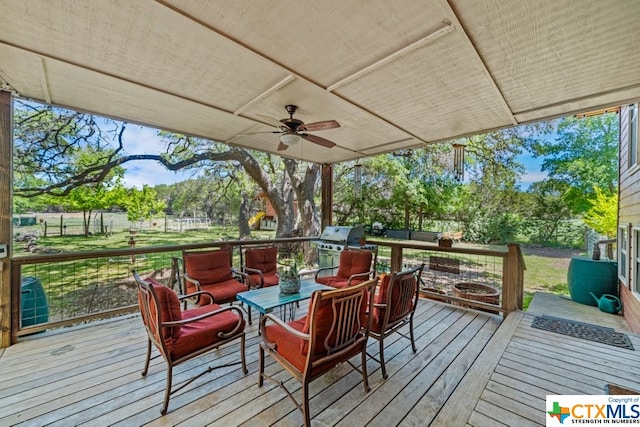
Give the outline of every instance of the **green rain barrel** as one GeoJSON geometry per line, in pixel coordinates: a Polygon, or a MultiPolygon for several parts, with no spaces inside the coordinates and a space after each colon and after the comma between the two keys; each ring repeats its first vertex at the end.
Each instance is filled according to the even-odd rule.
{"type": "Polygon", "coordinates": [[[594,306],[598,305],[596,301],[590,294],[590,291],[599,298],[604,294],[609,294],[618,296],[617,263],[605,260],[594,260],[587,258],[572,258],[568,271],[568,284],[570,295],[573,301],[583,304],[594,306]]]}
{"type": "Polygon", "coordinates": [[[21,287],[21,326],[24,327],[48,322],[49,318],[49,312],[48,305],[45,293],[41,283],[38,279],[34,277],[27,276],[22,278],[21,287]]]}

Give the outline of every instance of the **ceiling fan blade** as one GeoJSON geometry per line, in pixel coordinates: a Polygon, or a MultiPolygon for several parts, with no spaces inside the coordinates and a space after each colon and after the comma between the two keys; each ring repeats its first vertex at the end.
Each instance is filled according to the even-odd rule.
{"type": "Polygon", "coordinates": [[[321,137],[315,136],[317,135],[307,134],[300,134],[301,137],[309,141],[325,147],[330,148],[334,147],[336,144],[333,142],[321,137]]]}
{"type": "Polygon", "coordinates": [[[333,120],[329,120],[325,121],[316,122],[302,125],[297,129],[300,131],[318,131],[332,129],[341,127],[337,121],[333,120]]]}
{"type": "Polygon", "coordinates": [[[259,131],[257,132],[246,132],[237,134],[234,136],[244,136],[262,134],[279,134],[283,132],[279,131],[259,131]]]}
{"type": "Polygon", "coordinates": [[[288,147],[289,146],[281,142],[280,141],[277,149],[277,151],[283,151],[287,149],[288,147]]]}
{"type": "Polygon", "coordinates": [[[271,125],[280,129],[285,129],[289,128],[286,124],[275,118],[267,115],[259,114],[255,114],[258,116],[262,118],[268,122],[271,125]]]}

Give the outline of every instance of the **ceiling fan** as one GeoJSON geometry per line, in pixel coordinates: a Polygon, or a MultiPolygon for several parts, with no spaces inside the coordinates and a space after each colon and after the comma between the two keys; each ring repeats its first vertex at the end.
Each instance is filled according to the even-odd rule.
{"type": "Polygon", "coordinates": [[[335,147],[335,143],[324,138],[312,134],[304,133],[332,129],[340,127],[340,124],[334,120],[323,121],[306,124],[302,121],[293,117],[298,107],[294,105],[286,105],[285,108],[290,117],[279,120],[269,116],[258,114],[258,116],[265,118],[271,124],[280,130],[272,133],[280,133],[280,141],[277,150],[282,151],[287,149],[289,145],[294,145],[298,143],[303,139],[307,140],[311,142],[329,148],[335,147]]]}

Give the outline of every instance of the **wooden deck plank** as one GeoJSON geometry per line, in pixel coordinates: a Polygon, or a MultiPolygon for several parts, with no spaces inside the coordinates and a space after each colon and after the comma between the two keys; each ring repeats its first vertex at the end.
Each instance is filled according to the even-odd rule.
{"type": "MultiPolygon", "coordinates": [[[[361,400],[364,396],[361,380],[361,375],[345,367],[346,377],[328,381],[323,377],[310,384],[311,408],[312,416],[316,414],[316,419],[322,416],[323,411],[334,412],[344,416],[344,410],[348,411],[352,406],[344,408],[340,407],[351,397],[344,394],[350,391],[361,400]]],[[[268,424],[279,422],[292,423],[301,422],[301,415],[294,407],[292,402],[287,398],[271,406],[251,419],[242,419],[247,425],[268,424]]],[[[450,310],[440,305],[420,304],[420,311],[416,316],[417,324],[415,330],[417,343],[421,341],[426,331],[432,327],[432,323],[437,324],[441,318],[446,317],[450,310]]],[[[385,352],[390,361],[396,358],[400,352],[409,347],[409,342],[394,334],[389,340],[390,345],[385,352]],[[396,345],[401,339],[405,342],[396,345]]],[[[370,388],[375,389],[382,379],[378,372],[380,366],[375,361],[367,360],[370,388]]],[[[376,356],[378,351],[377,341],[371,340],[368,346],[368,352],[376,356]]],[[[295,384],[294,388],[287,386],[300,400],[299,385],[295,384]]],[[[356,366],[360,367],[360,357],[353,357],[352,362],[356,366]]],[[[329,377],[336,376],[336,372],[327,374],[329,377]]],[[[285,396],[281,389],[275,392],[285,396]]],[[[228,419],[224,421],[232,421],[228,419]]]]}
{"type": "MultiPolygon", "coordinates": [[[[338,422],[354,408],[353,401],[362,402],[370,397],[372,392],[385,383],[381,376],[379,363],[370,359],[367,363],[370,386],[372,390],[369,394],[364,393],[361,384],[361,377],[355,374],[351,376],[353,382],[348,385],[349,392],[346,397],[336,389],[344,379],[330,385],[320,392],[316,394],[318,380],[311,384],[310,390],[311,398],[311,410],[318,422],[324,424],[333,425],[338,422]]],[[[417,347],[426,347],[441,335],[448,325],[453,323],[463,314],[458,310],[433,304],[437,310],[432,311],[433,315],[415,327],[415,338],[417,347]]],[[[414,357],[408,341],[395,334],[389,338],[390,345],[384,350],[387,358],[387,370],[390,378],[395,374],[396,366],[400,367],[404,365],[414,357]]],[[[293,422],[301,415],[296,410],[278,421],[287,422],[293,422]]],[[[378,346],[376,341],[372,340],[368,347],[368,351],[376,357],[378,353],[378,346]]],[[[352,361],[359,367],[359,357],[352,361]]],[[[267,418],[266,422],[275,422],[276,419],[267,418]]],[[[263,421],[263,413],[258,420],[263,421]]]]}
{"type": "MultiPolygon", "coordinates": [[[[504,351],[485,390],[469,420],[469,424],[486,425],[491,422],[482,417],[496,418],[502,422],[508,419],[508,424],[526,425],[531,421],[535,425],[544,425],[546,420],[544,412],[546,394],[602,394],[604,384],[610,381],[623,382],[628,386],[637,385],[640,380],[635,372],[640,361],[638,352],[576,338],[566,336],[530,327],[533,315],[525,314],[504,351]]],[[[631,342],[635,342],[638,337],[630,333],[631,342]]]]}
{"type": "MultiPolygon", "coordinates": [[[[496,316],[432,301],[421,300],[416,315],[415,329],[418,352],[414,354],[407,340],[395,334],[387,340],[385,352],[389,378],[382,380],[379,364],[371,358],[367,360],[371,391],[364,393],[360,375],[345,364],[310,385],[313,425],[430,425],[460,425],[479,426],[544,424],[545,395],[551,394],[603,393],[603,384],[610,382],[640,390],[637,368],[640,364],[640,353],[531,328],[532,315],[516,311],[499,324],[496,316]]],[[[92,425],[148,425],[152,426],[181,425],[301,425],[303,418],[282,390],[270,382],[257,386],[258,335],[256,323],[247,329],[247,358],[249,373],[244,376],[238,366],[212,372],[202,377],[171,398],[168,415],[160,416],[166,376],[164,360],[153,360],[147,378],[140,377],[145,355],[146,337],[138,316],[129,317],[27,337],[18,344],[0,352],[0,425],[92,425]]],[[[230,345],[180,365],[175,370],[176,383],[208,365],[237,358],[237,344],[230,345]]],[[[268,357],[266,370],[284,381],[299,396],[300,385],[268,357]]],[[[370,339],[367,351],[377,356],[378,342],[370,339]]],[[[638,335],[629,334],[631,341],[640,348],[638,335]]],[[[351,360],[358,367],[361,360],[357,357],[351,360]]],[[[300,307],[301,316],[307,307],[300,307]]]]}
{"type": "MultiPolygon", "coordinates": [[[[627,378],[623,374],[625,371],[633,369],[633,366],[629,366],[625,369],[611,360],[602,359],[595,361],[579,357],[573,354],[560,353],[532,345],[528,347],[518,347],[512,344],[505,352],[504,358],[520,360],[524,358],[530,361],[536,361],[543,365],[551,365],[565,372],[572,368],[576,368],[585,375],[594,379],[609,382],[627,382],[627,378]]],[[[576,376],[572,373],[573,379],[576,376]]]]}
{"type": "Polygon", "coordinates": [[[541,425],[521,416],[518,413],[507,410],[481,399],[478,402],[474,410],[487,417],[491,417],[496,419],[500,422],[509,426],[526,427],[537,427],[541,425]]]}
{"type": "Polygon", "coordinates": [[[491,317],[489,318],[467,344],[463,351],[461,351],[438,379],[419,399],[414,407],[405,417],[402,422],[412,425],[420,425],[427,422],[431,422],[452,393],[457,385],[468,371],[488,342],[498,326],[491,317]]]}
{"type": "Polygon", "coordinates": [[[531,406],[540,408],[544,411],[544,403],[545,399],[541,397],[546,395],[545,390],[532,386],[526,387],[521,383],[517,384],[518,388],[508,386],[512,382],[508,379],[500,378],[500,374],[494,373],[485,390],[489,390],[524,404],[528,404],[531,406]]]}
{"type": "Polygon", "coordinates": [[[504,424],[493,418],[491,418],[479,412],[473,412],[473,413],[467,424],[466,423],[467,427],[509,427],[505,424],[504,424]]]}
{"type": "Polygon", "coordinates": [[[535,424],[545,424],[545,401],[543,400],[537,399],[535,403],[540,403],[539,408],[531,405],[532,401],[523,403],[517,399],[498,393],[492,391],[487,388],[482,394],[481,399],[491,405],[513,413],[518,414],[519,418],[523,418],[535,424]]]}
{"type": "Polygon", "coordinates": [[[469,403],[478,401],[497,363],[523,316],[523,312],[512,312],[503,322],[491,339],[468,373],[460,382],[454,392],[433,421],[431,425],[436,426],[442,426],[461,425],[467,422],[473,411],[473,406],[469,403]]]}
{"type": "Polygon", "coordinates": [[[487,387],[491,384],[497,384],[515,388],[521,392],[532,396],[537,397],[545,396],[549,390],[544,389],[535,385],[531,384],[521,381],[517,381],[517,383],[514,387],[514,379],[502,373],[498,372],[497,368],[492,375],[487,387]]]}
{"type": "Polygon", "coordinates": [[[319,421],[327,424],[344,425],[351,426],[355,423],[367,423],[388,405],[391,400],[410,382],[414,380],[418,373],[432,362],[438,356],[463,328],[471,322],[475,316],[466,314],[463,310],[453,311],[429,331],[424,337],[430,342],[425,346],[421,345],[417,354],[401,366],[388,369],[389,378],[378,387],[370,392],[364,403],[351,411],[348,415],[337,422],[330,420],[329,424],[325,418],[321,417],[319,421]]]}
{"type": "MultiPolygon", "coordinates": [[[[327,388],[313,398],[319,413],[316,418],[319,423],[326,423],[335,424],[358,405],[362,404],[371,395],[362,392],[360,377],[356,377],[357,384],[350,391],[347,396],[343,396],[336,400],[339,390],[333,390],[333,386],[327,388]],[[327,403],[331,401],[336,403],[331,405],[327,403]]],[[[428,347],[437,337],[437,333],[434,332],[434,327],[440,323],[440,319],[448,319],[453,321],[452,313],[455,309],[437,304],[433,304],[429,310],[427,319],[423,316],[416,316],[414,330],[417,348],[428,347]]],[[[395,366],[402,367],[415,357],[410,345],[410,341],[398,334],[394,334],[385,341],[385,356],[387,364],[387,370],[390,378],[396,370],[395,366]]],[[[368,359],[367,367],[369,375],[369,383],[372,390],[376,390],[386,381],[382,378],[379,362],[368,359]]],[[[379,346],[377,341],[372,340],[368,347],[368,353],[377,358],[379,351],[379,346]]],[[[406,326],[402,329],[405,335],[408,331],[406,326]]]]}

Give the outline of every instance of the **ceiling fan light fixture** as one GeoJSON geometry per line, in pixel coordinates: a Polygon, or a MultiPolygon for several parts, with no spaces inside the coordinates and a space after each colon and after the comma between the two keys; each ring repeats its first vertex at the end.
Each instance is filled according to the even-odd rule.
{"type": "Polygon", "coordinates": [[[288,146],[290,145],[294,145],[300,143],[302,139],[300,135],[291,133],[285,133],[280,136],[280,141],[284,144],[288,146]]]}

